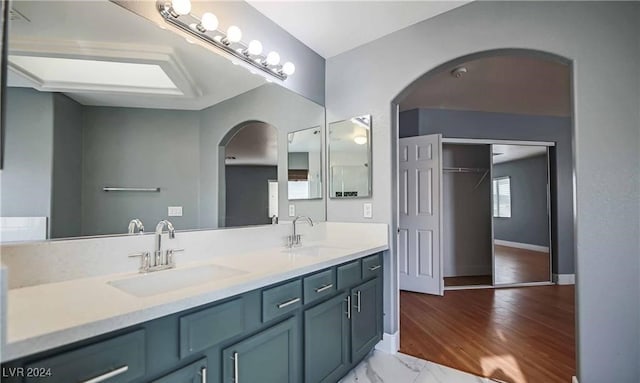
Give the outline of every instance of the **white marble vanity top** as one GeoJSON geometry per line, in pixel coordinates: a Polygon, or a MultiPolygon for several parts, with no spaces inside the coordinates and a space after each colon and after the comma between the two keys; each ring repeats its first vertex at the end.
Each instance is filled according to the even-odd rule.
{"type": "Polygon", "coordinates": [[[246,272],[218,281],[212,281],[159,294],[142,297],[129,294],[109,284],[109,281],[140,275],[135,269],[130,272],[96,276],[10,289],[7,294],[6,341],[2,351],[2,360],[7,361],[140,323],[242,293],[388,249],[387,239],[362,239],[358,241],[330,239],[305,243],[305,247],[320,246],[331,246],[302,255],[285,251],[284,247],[278,246],[231,255],[213,256],[206,261],[179,263],[177,269],[214,265],[236,269],[246,272]]]}

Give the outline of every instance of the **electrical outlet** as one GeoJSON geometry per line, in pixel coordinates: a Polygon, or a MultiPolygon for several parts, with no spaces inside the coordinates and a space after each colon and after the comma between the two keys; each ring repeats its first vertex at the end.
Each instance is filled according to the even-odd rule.
{"type": "Polygon", "coordinates": [[[181,206],[169,206],[168,209],[168,216],[171,217],[179,217],[183,216],[183,207],[181,206]]]}
{"type": "Polygon", "coordinates": [[[290,217],[294,217],[296,215],[295,210],[295,206],[294,204],[290,204],[289,207],[289,215],[290,217]]]}
{"type": "Polygon", "coordinates": [[[363,214],[364,218],[372,218],[372,203],[364,203],[363,206],[363,214]]]}

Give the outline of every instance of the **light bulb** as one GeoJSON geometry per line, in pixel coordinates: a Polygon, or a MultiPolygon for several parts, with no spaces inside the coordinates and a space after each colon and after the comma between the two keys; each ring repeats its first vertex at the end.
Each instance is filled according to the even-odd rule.
{"type": "Polygon", "coordinates": [[[278,64],[280,61],[280,57],[278,53],[274,51],[270,52],[269,52],[266,59],[267,64],[272,65],[278,65],[278,64]]]}
{"type": "Polygon", "coordinates": [[[295,66],[294,64],[290,62],[286,62],[283,66],[282,68],[282,72],[288,76],[292,75],[295,71],[295,66]]]}
{"type": "Polygon", "coordinates": [[[253,40],[249,42],[248,49],[248,53],[252,55],[258,55],[262,53],[263,47],[260,41],[256,40],[253,40]]]}
{"type": "Polygon", "coordinates": [[[234,43],[240,41],[242,37],[242,33],[239,27],[232,25],[227,30],[227,40],[234,43]]]}
{"type": "Polygon", "coordinates": [[[204,29],[208,31],[215,31],[218,27],[219,23],[218,19],[215,14],[208,12],[203,14],[201,20],[201,24],[204,29]]]}
{"type": "Polygon", "coordinates": [[[354,142],[359,145],[363,145],[367,143],[367,137],[363,136],[358,136],[354,137],[354,142]]]}
{"type": "Polygon", "coordinates": [[[174,12],[179,15],[186,15],[190,13],[191,9],[191,1],[189,0],[172,0],[171,2],[171,6],[174,12]]]}

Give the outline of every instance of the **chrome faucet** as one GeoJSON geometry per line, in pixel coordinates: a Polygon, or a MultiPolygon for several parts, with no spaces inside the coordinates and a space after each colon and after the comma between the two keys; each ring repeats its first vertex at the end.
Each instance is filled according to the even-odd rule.
{"type": "Polygon", "coordinates": [[[141,265],[139,269],[139,273],[145,273],[162,270],[169,269],[176,267],[175,261],[174,257],[175,253],[184,251],[184,249],[170,249],[165,252],[166,253],[165,257],[162,256],[161,243],[164,230],[166,226],[170,239],[175,239],[175,229],[171,222],[167,220],[162,220],[156,225],[155,238],[156,236],[155,244],[155,248],[153,260],[153,265],[152,263],[149,252],[140,252],[129,255],[129,257],[141,257],[141,265]]]}
{"type": "Polygon", "coordinates": [[[144,232],[144,226],[141,220],[136,218],[130,221],[128,227],[128,234],[134,234],[136,229],[138,230],[139,234],[143,234],[144,232]]]}
{"type": "Polygon", "coordinates": [[[292,235],[288,237],[287,247],[291,248],[292,247],[297,247],[302,245],[301,239],[301,235],[297,233],[296,224],[299,220],[303,220],[307,222],[310,226],[314,225],[313,221],[310,217],[306,216],[297,216],[293,221],[293,233],[292,235]]]}
{"type": "Polygon", "coordinates": [[[156,239],[155,244],[156,244],[155,248],[154,255],[155,266],[166,264],[169,262],[163,262],[162,256],[161,245],[163,230],[166,225],[168,231],[169,239],[175,239],[175,231],[174,227],[170,221],[166,220],[162,220],[156,225],[155,235],[156,239]]]}

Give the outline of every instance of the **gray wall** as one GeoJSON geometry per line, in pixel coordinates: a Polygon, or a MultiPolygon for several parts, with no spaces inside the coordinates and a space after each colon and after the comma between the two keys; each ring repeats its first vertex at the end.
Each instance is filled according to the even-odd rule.
{"type": "MultiPolygon", "coordinates": [[[[488,176],[478,185],[483,173],[464,173],[444,172],[443,177],[443,187],[444,273],[444,277],[492,275],[491,199],[491,184],[488,176]]],[[[490,150],[489,145],[462,145],[444,144],[442,156],[443,167],[464,167],[490,169],[490,150]]]]}
{"type": "Polygon", "coordinates": [[[543,155],[493,165],[493,178],[510,176],[511,192],[511,218],[494,217],[494,235],[496,239],[548,247],[549,243],[549,230],[547,210],[547,155],[543,155]]]}
{"type": "Polygon", "coordinates": [[[309,152],[288,152],[288,169],[297,170],[309,170],[309,152]]]}
{"type": "Polygon", "coordinates": [[[54,127],[53,148],[53,163],[51,201],[51,223],[50,228],[51,238],[58,238],[79,236],[82,232],[81,224],[82,168],[82,143],[83,121],[83,108],[80,104],[61,94],[53,93],[54,110],[53,123],[54,127]]]}
{"type": "Polygon", "coordinates": [[[153,230],[152,225],[167,217],[167,206],[183,206],[183,216],[169,218],[178,230],[199,228],[198,190],[199,182],[199,113],[190,111],[97,107],[86,107],[84,115],[83,178],[82,198],[83,204],[83,234],[126,233],[129,220],[137,217],[147,225],[146,230],[153,230]],[[137,192],[103,192],[103,186],[140,187],[160,187],[160,193],[137,192]]]}
{"type": "Polygon", "coordinates": [[[51,217],[51,190],[53,151],[53,96],[49,93],[42,93],[35,90],[23,88],[8,88],[6,100],[7,104],[4,169],[0,173],[0,179],[2,186],[0,205],[0,215],[7,217],[15,216],[22,217],[51,217]]]}
{"type": "MultiPolygon", "coordinates": [[[[224,222],[224,213],[218,210],[218,206],[224,206],[224,175],[225,167],[219,146],[227,134],[235,127],[247,121],[261,121],[274,126],[278,131],[278,163],[283,165],[278,167],[279,194],[279,220],[288,220],[288,204],[295,204],[297,215],[309,215],[313,220],[325,221],[325,208],[324,199],[288,201],[287,195],[287,138],[288,132],[325,125],[325,115],[323,107],[277,85],[267,84],[201,111],[200,160],[201,175],[200,180],[200,192],[201,226],[206,227],[217,227],[219,222],[224,222]]],[[[324,133],[322,137],[324,146],[324,133]]]]}
{"type": "MultiPolygon", "coordinates": [[[[573,193],[573,176],[572,123],[570,118],[467,111],[432,109],[419,109],[418,128],[419,134],[427,134],[442,133],[444,137],[502,139],[556,142],[556,147],[551,149],[550,163],[553,170],[551,174],[551,193],[555,202],[552,206],[552,251],[553,255],[552,268],[554,273],[571,274],[575,273],[575,257],[573,193]]],[[[400,131],[401,136],[416,131],[411,125],[411,121],[403,125],[401,120],[400,131]]],[[[400,114],[413,113],[416,111],[407,111],[400,114]]]]}
{"type": "MultiPolygon", "coordinates": [[[[332,221],[366,221],[362,216],[362,202],[373,203],[373,222],[390,223],[390,237],[395,244],[397,222],[396,121],[392,104],[410,84],[427,72],[449,61],[474,53],[493,49],[520,48],[552,52],[572,61],[573,76],[576,182],[576,216],[577,338],[578,374],[581,383],[591,383],[607,381],[635,382],[640,380],[640,267],[639,217],[640,203],[640,116],[638,112],[640,52],[640,2],[498,2],[474,2],[396,32],[327,60],[326,91],[327,121],[331,122],[367,113],[373,115],[373,196],[367,200],[328,200],[327,218],[332,221]],[[613,278],[616,282],[616,289],[607,289],[613,278]]],[[[385,255],[385,332],[394,333],[398,327],[398,302],[397,259],[394,253],[385,255]]]]}
{"type": "Polygon", "coordinates": [[[225,177],[226,175],[226,227],[266,224],[270,224],[272,220],[268,217],[269,199],[269,194],[268,181],[277,179],[278,167],[274,166],[226,166],[225,177]]]}

